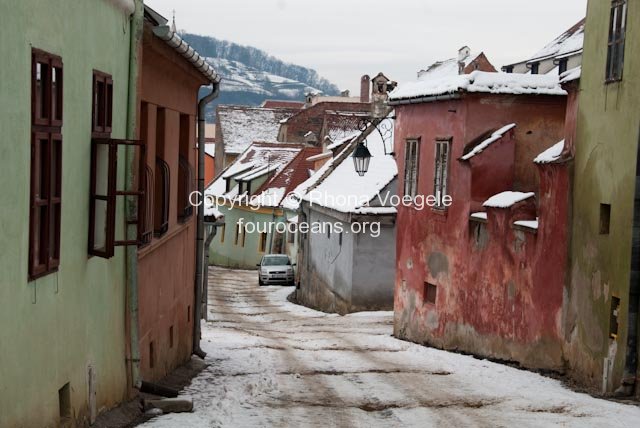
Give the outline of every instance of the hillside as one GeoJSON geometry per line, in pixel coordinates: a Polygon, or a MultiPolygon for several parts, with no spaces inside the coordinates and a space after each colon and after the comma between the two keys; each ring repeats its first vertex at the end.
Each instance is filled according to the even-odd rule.
{"type": "Polygon", "coordinates": [[[339,95],[339,90],[336,85],[319,76],[315,70],[284,62],[259,49],[209,37],[186,33],[180,35],[195,49],[202,55],[206,57],[223,77],[220,97],[211,104],[207,113],[207,121],[213,121],[216,104],[258,105],[267,99],[303,100],[306,93],[310,92],[321,92],[328,95],[339,95]]]}

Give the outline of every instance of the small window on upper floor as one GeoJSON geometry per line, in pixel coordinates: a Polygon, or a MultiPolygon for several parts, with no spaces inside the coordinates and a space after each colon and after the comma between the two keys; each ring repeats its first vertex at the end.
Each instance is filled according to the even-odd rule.
{"type": "Polygon", "coordinates": [[[558,64],[558,73],[561,74],[567,71],[568,65],[568,59],[564,58],[566,59],[561,59],[558,64]]]}
{"type": "Polygon", "coordinates": [[[610,22],[609,29],[606,71],[606,82],[612,82],[622,80],[624,59],[624,55],[626,31],[627,5],[627,0],[613,0],[611,4],[610,22]]]}
{"type": "Polygon", "coordinates": [[[531,74],[539,74],[539,63],[532,63],[531,66],[531,74]]]}
{"type": "Polygon", "coordinates": [[[93,95],[92,118],[92,132],[94,136],[103,137],[110,135],[112,127],[112,115],[113,93],[113,81],[110,75],[99,71],[94,70],[93,75],[93,95]]]}

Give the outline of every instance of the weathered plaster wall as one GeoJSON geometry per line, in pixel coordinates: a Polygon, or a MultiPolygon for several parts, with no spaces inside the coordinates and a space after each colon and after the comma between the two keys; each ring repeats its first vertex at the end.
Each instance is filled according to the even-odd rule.
{"type": "Polygon", "coordinates": [[[140,109],[139,132],[147,147],[147,164],[154,169],[156,156],[160,157],[168,164],[170,172],[169,211],[169,227],[167,232],[139,250],[138,259],[139,313],[139,341],[141,360],[140,365],[142,378],[149,381],[157,380],[188,360],[191,354],[192,344],[195,267],[195,238],[196,220],[193,214],[182,223],[178,218],[178,188],[180,144],[181,133],[186,133],[188,148],[184,155],[196,174],[197,158],[195,124],[198,88],[207,82],[187,61],[152,34],[150,26],[145,25],[142,47],[142,62],[140,72],[140,101],[147,106],[140,109]],[[158,116],[163,108],[163,127],[158,135],[158,116]],[[187,118],[186,129],[182,129],[181,115],[187,118]],[[151,344],[153,344],[153,356],[151,356],[151,344]]]}
{"type": "Polygon", "coordinates": [[[577,131],[575,146],[575,179],[573,203],[573,232],[571,258],[571,281],[567,296],[568,300],[566,323],[569,364],[573,374],[579,381],[599,389],[603,386],[603,374],[609,379],[605,386],[608,391],[616,390],[622,380],[628,325],[629,285],[633,218],[634,193],[636,189],[636,167],[640,120],[640,101],[637,96],[640,91],[640,57],[636,53],[640,51],[640,4],[628,1],[627,28],[623,81],[605,85],[605,75],[610,9],[610,2],[591,0],[588,7],[577,131]],[[609,321],[612,296],[621,298],[618,339],[609,338],[609,321]],[[600,204],[611,204],[610,234],[600,234],[600,204]],[[611,368],[605,370],[604,363],[606,357],[611,363],[611,368]]]}
{"type": "MultiPolygon", "coordinates": [[[[95,367],[97,391],[96,399],[97,409],[110,408],[126,397],[127,390],[125,356],[125,291],[124,250],[117,247],[114,258],[88,257],[89,197],[92,85],[93,69],[112,74],[114,83],[113,138],[126,138],[129,44],[129,18],[108,2],[95,0],[91,2],[23,0],[0,2],[0,55],[3,59],[0,63],[0,127],[3,132],[3,141],[0,145],[0,169],[4,177],[3,202],[0,206],[0,232],[3,242],[0,252],[0,411],[0,427],[53,427],[59,424],[58,390],[69,382],[72,418],[80,424],[88,419],[88,365],[95,367]],[[61,56],[64,64],[64,102],[61,237],[61,259],[59,271],[33,281],[27,281],[30,168],[31,80],[31,47],[61,56]]],[[[123,206],[118,206],[116,234],[123,236],[123,206]]],[[[124,186],[124,162],[119,162],[118,187],[124,186]]]]}
{"type": "MultiPolygon", "coordinates": [[[[380,228],[380,237],[372,237],[368,232],[352,233],[351,224],[347,221],[348,215],[315,209],[304,203],[303,208],[308,223],[339,223],[343,229],[341,244],[339,232],[331,232],[309,233],[302,239],[298,266],[300,277],[300,287],[296,297],[304,304],[328,312],[346,313],[367,310],[392,309],[395,272],[395,227],[391,225],[380,228]]],[[[359,221],[377,221],[376,216],[363,216],[359,221]]]]}
{"type": "Polygon", "coordinates": [[[563,212],[567,210],[567,171],[563,169],[540,179],[533,161],[535,156],[561,139],[564,131],[564,97],[509,97],[473,96],[460,100],[396,107],[395,141],[399,172],[404,170],[404,143],[407,138],[421,138],[418,193],[430,195],[433,191],[434,163],[434,143],[437,138],[450,137],[452,142],[448,186],[453,203],[445,212],[401,206],[398,213],[396,284],[394,329],[397,336],[414,341],[506,360],[514,360],[531,367],[562,368],[560,325],[564,271],[562,261],[566,259],[566,239],[562,240],[563,212]],[[486,226],[470,222],[468,214],[481,208],[480,201],[473,203],[484,191],[478,190],[472,198],[473,187],[495,190],[536,190],[540,195],[538,215],[542,216],[538,234],[513,227],[514,220],[535,218],[535,206],[532,201],[516,206],[512,210],[490,209],[486,226]],[[512,140],[501,141],[481,154],[472,163],[458,161],[466,144],[491,128],[496,129],[510,123],[517,123],[512,140]],[[513,172],[508,169],[494,175],[494,167],[479,160],[484,156],[497,162],[516,160],[513,172]],[[437,286],[435,305],[426,300],[426,282],[437,286]],[[483,186],[475,186],[471,170],[484,167],[483,186]]]}

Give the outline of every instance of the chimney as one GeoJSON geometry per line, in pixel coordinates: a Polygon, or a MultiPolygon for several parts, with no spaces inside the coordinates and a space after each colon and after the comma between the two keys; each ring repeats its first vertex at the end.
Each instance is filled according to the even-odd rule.
{"type": "Polygon", "coordinates": [[[361,83],[360,102],[367,103],[371,102],[370,101],[370,76],[366,75],[363,75],[361,79],[361,83]]]}
{"type": "Polygon", "coordinates": [[[346,98],[350,97],[350,92],[349,90],[345,90],[341,92],[341,97],[346,98]]]}
{"type": "Polygon", "coordinates": [[[464,46],[458,50],[458,68],[459,74],[464,74],[464,70],[466,67],[466,59],[469,57],[470,53],[470,49],[468,46],[464,46]]]}

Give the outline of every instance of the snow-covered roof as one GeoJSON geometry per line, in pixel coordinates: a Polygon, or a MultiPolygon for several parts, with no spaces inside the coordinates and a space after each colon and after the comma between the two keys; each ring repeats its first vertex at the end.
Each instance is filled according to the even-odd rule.
{"type": "Polygon", "coordinates": [[[583,47],[584,39],[585,19],[583,19],[568,30],[559,36],[531,57],[527,62],[535,62],[550,58],[554,58],[565,57],[580,53],[583,47]]]}
{"type": "Polygon", "coordinates": [[[559,159],[564,148],[565,140],[561,140],[561,141],[555,144],[540,154],[534,159],[534,163],[541,164],[545,164],[552,163],[559,159]]]}
{"type": "Polygon", "coordinates": [[[276,141],[278,136],[281,121],[293,115],[295,111],[284,109],[272,109],[256,107],[222,105],[217,108],[217,116],[220,126],[220,131],[225,153],[240,154],[255,141],[276,141]]]}
{"type": "Polygon", "coordinates": [[[375,214],[391,214],[396,213],[395,207],[382,207],[368,206],[370,202],[398,175],[397,167],[394,157],[385,154],[384,143],[379,133],[370,129],[364,131],[366,138],[368,148],[372,155],[367,173],[363,177],[359,176],[355,170],[352,158],[352,152],[355,147],[355,142],[346,146],[340,154],[329,161],[310,178],[295,190],[304,193],[303,199],[314,205],[318,205],[338,211],[348,213],[375,214]]]}
{"type": "Polygon", "coordinates": [[[307,161],[315,161],[327,158],[333,156],[333,152],[325,152],[318,154],[307,158],[307,161]]]}
{"type": "Polygon", "coordinates": [[[502,208],[508,208],[519,202],[523,201],[536,195],[532,192],[523,193],[525,192],[507,191],[495,195],[491,197],[483,203],[483,207],[502,208]]]}
{"type": "Polygon", "coordinates": [[[566,71],[560,75],[560,83],[563,83],[562,84],[577,80],[581,78],[581,66],[579,66],[572,69],[566,71]]]}
{"type": "Polygon", "coordinates": [[[205,202],[204,207],[204,216],[207,217],[214,217],[216,220],[223,217],[223,214],[216,208],[215,204],[210,204],[205,202]]]}
{"type": "Polygon", "coordinates": [[[475,71],[469,74],[451,76],[435,79],[414,81],[399,86],[389,96],[390,102],[396,101],[414,99],[418,101],[423,98],[441,95],[454,94],[459,92],[505,94],[566,95],[566,91],[561,88],[557,75],[537,75],[475,71]]]}
{"type": "Polygon", "coordinates": [[[538,218],[534,219],[536,220],[522,220],[516,221],[515,220],[514,225],[528,228],[537,230],[539,225],[538,218]]]}
{"type": "MultiPolygon", "coordinates": [[[[458,58],[450,58],[450,59],[435,62],[425,69],[418,72],[418,80],[426,80],[437,79],[450,76],[457,75],[459,74],[459,61],[458,58]]],[[[471,53],[460,62],[463,62],[465,68],[482,54],[480,53],[471,53]]]]}
{"type": "Polygon", "coordinates": [[[481,142],[477,145],[470,151],[461,157],[462,160],[468,160],[485,150],[488,147],[495,142],[499,140],[509,131],[516,127],[516,123],[512,123],[505,126],[501,128],[496,131],[488,138],[481,142]]]}
{"type": "Polygon", "coordinates": [[[226,189],[226,180],[232,178],[244,177],[243,180],[249,179],[254,174],[259,174],[267,169],[271,172],[279,173],[304,147],[300,144],[256,142],[246,149],[205,191],[205,195],[232,197],[236,195],[227,194],[226,189]]]}
{"type": "Polygon", "coordinates": [[[485,212],[474,212],[476,213],[471,213],[470,216],[472,219],[483,220],[487,220],[487,213],[485,212]]]}

